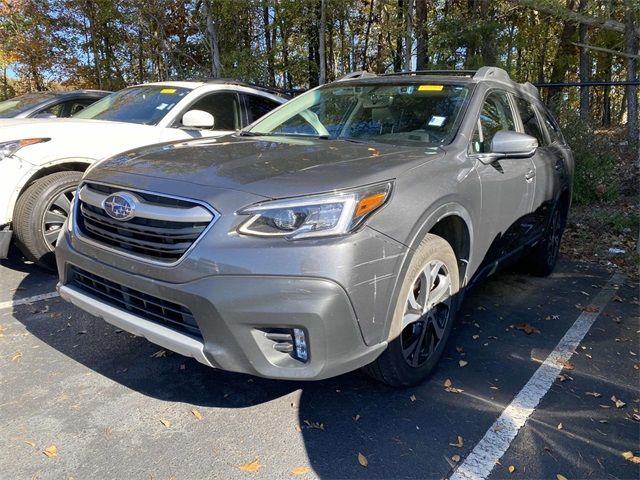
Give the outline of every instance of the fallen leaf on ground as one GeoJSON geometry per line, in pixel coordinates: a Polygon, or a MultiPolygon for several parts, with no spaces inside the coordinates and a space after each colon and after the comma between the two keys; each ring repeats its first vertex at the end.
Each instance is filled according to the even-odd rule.
{"type": "Polygon", "coordinates": [[[508,468],[508,472],[510,473],[514,473],[516,469],[515,466],[511,465],[508,468]]]}
{"type": "Polygon", "coordinates": [[[559,423],[557,427],[558,430],[562,430],[563,428],[563,424],[561,423],[559,423]]]}
{"type": "Polygon", "coordinates": [[[202,414],[196,409],[192,409],[191,412],[196,419],[198,420],[202,420],[203,418],[202,414]]]}
{"type": "Polygon", "coordinates": [[[586,392],[586,395],[596,397],[594,398],[598,398],[602,396],[600,393],[596,392],[586,392]]]}
{"type": "Polygon", "coordinates": [[[573,364],[567,359],[561,358],[557,360],[557,363],[561,365],[564,368],[562,369],[570,370],[574,369],[574,368],[573,364]]]}
{"type": "Polygon", "coordinates": [[[353,421],[358,421],[360,419],[360,415],[358,414],[357,414],[351,418],[353,418],[353,421]]]}
{"type": "Polygon", "coordinates": [[[303,475],[308,473],[311,471],[310,467],[304,466],[298,466],[300,467],[295,467],[291,469],[291,473],[295,475],[303,475]]]}
{"type": "Polygon", "coordinates": [[[564,475],[560,474],[556,474],[556,480],[567,480],[567,479],[564,475]]]}
{"type": "Polygon", "coordinates": [[[595,313],[599,312],[599,307],[593,304],[590,304],[586,306],[584,306],[580,304],[575,304],[576,308],[585,312],[591,313],[595,313]]]}
{"type": "Polygon", "coordinates": [[[568,375],[564,374],[560,374],[557,378],[561,382],[563,382],[567,380],[573,380],[573,378],[568,375]]]}
{"type": "Polygon", "coordinates": [[[238,468],[242,471],[249,472],[258,472],[258,470],[264,465],[259,464],[257,458],[252,461],[239,466],[238,468]]]}
{"type": "Polygon", "coordinates": [[[453,387],[453,385],[450,379],[446,379],[443,385],[446,392],[453,393],[460,393],[464,391],[463,389],[453,387]]]}
{"type": "Polygon", "coordinates": [[[451,458],[452,461],[456,463],[460,462],[461,458],[460,455],[456,454],[454,454],[451,458]]]}
{"type": "Polygon", "coordinates": [[[358,453],[358,462],[359,462],[361,466],[366,467],[368,466],[368,461],[367,457],[363,454],[362,453],[358,453]]]}
{"type": "Polygon", "coordinates": [[[631,451],[627,451],[622,453],[623,458],[626,460],[631,462],[635,464],[640,464],[640,457],[636,456],[631,451]]]}
{"type": "Polygon", "coordinates": [[[165,351],[167,350],[160,350],[149,356],[152,358],[157,358],[166,357],[167,352],[165,351]]]}
{"type": "Polygon", "coordinates": [[[164,427],[169,428],[171,426],[171,422],[169,420],[161,419],[160,418],[160,422],[164,427]]]}
{"type": "Polygon", "coordinates": [[[23,356],[22,352],[18,351],[19,352],[14,353],[11,359],[12,362],[17,360],[21,358],[23,356]]]}
{"type": "Polygon", "coordinates": [[[479,339],[479,335],[475,334],[477,335],[474,335],[471,337],[475,340],[479,339]]]}
{"type": "Polygon", "coordinates": [[[463,437],[459,436],[457,436],[457,443],[451,443],[448,445],[453,446],[458,448],[462,448],[464,446],[464,442],[463,437]]]}
{"type": "Polygon", "coordinates": [[[415,402],[417,400],[415,395],[413,394],[409,397],[411,401],[411,402],[415,402]]]}
{"type": "Polygon", "coordinates": [[[465,367],[468,363],[468,362],[464,360],[461,360],[458,362],[460,367],[465,367]]]}
{"type": "Polygon", "coordinates": [[[622,408],[627,405],[626,404],[626,403],[619,399],[617,399],[614,395],[613,397],[612,395],[611,400],[615,405],[618,408],[622,408]]]}
{"type": "Polygon", "coordinates": [[[26,441],[23,442],[30,446],[34,448],[36,447],[34,446],[36,446],[34,442],[26,441]]]}
{"type": "Polygon", "coordinates": [[[324,432],[324,427],[323,423],[313,421],[309,420],[304,420],[304,422],[307,426],[309,428],[323,430],[324,432]]]}
{"type": "Polygon", "coordinates": [[[535,333],[540,333],[540,330],[533,326],[527,323],[521,323],[517,325],[516,324],[515,328],[524,332],[528,335],[535,333]]]}
{"type": "Polygon", "coordinates": [[[53,457],[57,456],[58,452],[57,448],[55,445],[51,445],[43,450],[43,454],[50,458],[53,457]]]}

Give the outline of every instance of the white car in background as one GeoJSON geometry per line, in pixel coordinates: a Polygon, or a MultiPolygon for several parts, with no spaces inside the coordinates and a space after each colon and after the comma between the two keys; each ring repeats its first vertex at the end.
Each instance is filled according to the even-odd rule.
{"type": "Polygon", "coordinates": [[[72,118],[64,119],[36,119],[0,120],[0,258],[6,258],[8,247],[12,237],[27,258],[44,266],[53,266],[53,253],[58,234],[69,213],[69,207],[77,186],[85,170],[95,161],[134,148],[168,141],[225,135],[240,129],[288,100],[273,91],[232,81],[216,80],[208,82],[170,82],[152,83],[130,87],[110,95],[88,107],[72,118]]]}

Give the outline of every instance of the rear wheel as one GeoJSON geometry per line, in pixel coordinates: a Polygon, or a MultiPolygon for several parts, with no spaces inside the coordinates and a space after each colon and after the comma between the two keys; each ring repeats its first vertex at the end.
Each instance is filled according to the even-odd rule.
{"type": "Polygon", "coordinates": [[[51,270],[55,269],[55,260],[54,251],[58,236],[66,219],[69,215],[72,201],[78,184],[83,176],[82,172],[72,171],[54,173],[37,180],[26,189],[19,198],[16,204],[13,222],[16,244],[27,258],[43,267],[51,270]]]}
{"type": "Polygon", "coordinates": [[[418,384],[425,380],[434,368],[444,349],[453,324],[458,302],[459,277],[456,257],[450,245],[440,237],[428,234],[416,251],[404,279],[394,314],[390,343],[385,351],[376,361],[365,367],[365,371],[374,378],[389,385],[397,387],[406,387],[418,384]]]}
{"type": "Polygon", "coordinates": [[[561,202],[557,203],[551,216],[550,222],[543,238],[526,256],[525,261],[528,271],[532,274],[538,276],[548,276],[553,272],[559,256],[559,249],[565,225],[566,224],[567,210],[561,202]]]}

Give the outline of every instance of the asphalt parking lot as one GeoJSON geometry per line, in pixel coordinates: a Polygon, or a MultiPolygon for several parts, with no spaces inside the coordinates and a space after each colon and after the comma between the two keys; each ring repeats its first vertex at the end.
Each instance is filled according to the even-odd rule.
{"type": "Polygon", "coordinates": [[[639,310],[637,285],[626,284],[624,278],[597,267],[561,261],[555,273],[548,279],[533,278],[517,271],[499,273],[467,295],[442,362],[430,380],[420,387],[396,391],[377,384],[358,372],[316,383],[278,382],[213,370],[96,320],[56,297],[24,303],[24,299],[55,291],[56,278],[25,263],[14,253],[0,269],[0,477],[10,479],[35,478],[151,478],[156,479],[237,478],[560,478],[639,478],[640,466],[622,456],[626,450],[640,456],[639,310]]]}

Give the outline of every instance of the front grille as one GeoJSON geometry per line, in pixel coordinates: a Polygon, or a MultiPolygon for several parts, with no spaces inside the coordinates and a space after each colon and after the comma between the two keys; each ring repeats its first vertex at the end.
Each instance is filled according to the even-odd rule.
{"type": "Polygon", "coordinates": [[[167,301],[116,283],[89,272],[80,269],[72,266],[70,283],[91,296],[99,299],[112,306],[129,312],[150,321],[189,335],[198,339],[202,339],[202,335],[192,313],[187,307],[167,301]]]}
{"type": "Polygon", "coordinates": [[[215,217],[211,212],[198,204],[190,201],[135,191],[131,191],[140,202],[137,206],[135,215],[132,219],[124,221],[115,219],[106,214],[101,202],[112,194],[124,190],[98,184],[84,184],[80,190],[76,212],[76,225],[83,236],[115,249],[141,257],[169,263],[179,260],[205,230],[215,217]]]}

